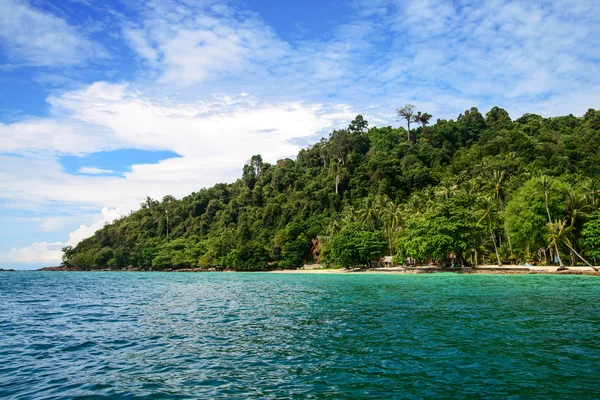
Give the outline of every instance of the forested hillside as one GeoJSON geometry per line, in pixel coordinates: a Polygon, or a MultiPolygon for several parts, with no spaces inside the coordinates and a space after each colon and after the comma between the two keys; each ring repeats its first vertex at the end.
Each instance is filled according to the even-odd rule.
{"type": "Polygon", "coordinates": [[[329,137],[298,153],[296,160],[286,159],[270,165],[257,155],[245,164],[241,178],[230,184],[221,183],[194,193],[180,200],[167,196],[160,201],[147,198],[139,210],[106,226],[73,248],[64,248],[64,264],[76,268],[135,268],[154,269],[205,268],[251,270],[299,267],[319,256],[322,264],[342,267],[374,264],[384,255],[393,255],[396,263],[436,261],[442,265],[480,263],[518,263],[529,262],[574,264],[588,262],[595,264],[600,255],[600,111],[589,110],[583,117],[569,116],[550,118],[528,113],[513,121],[505,110],[495,107],[484,116],[474,107],[454,120],[439,120],[430,126],[428,114],[415,113],[410,105],[397,111],[406,127],[370,127],[360,114],[344,129],[333,131],[329,137]]]}

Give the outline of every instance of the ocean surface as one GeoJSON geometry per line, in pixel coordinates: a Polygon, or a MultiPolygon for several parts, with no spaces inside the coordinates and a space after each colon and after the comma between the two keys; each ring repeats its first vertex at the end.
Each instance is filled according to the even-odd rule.
{"type": "Polygon", "coordinates": [[[141,398],[173,399],[200,398],[403,398],[496,398],[501,399],[600,398],[600,279],[586,276],[408,275],[301,275],[254,273],[214,273],[0,272],[0,399],[141,398]]]}

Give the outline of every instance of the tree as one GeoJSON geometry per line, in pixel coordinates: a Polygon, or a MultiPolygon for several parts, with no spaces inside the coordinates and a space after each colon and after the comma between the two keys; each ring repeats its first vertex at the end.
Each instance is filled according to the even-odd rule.
{"type": "Polygon", "coordinates": [[[358,220],[374,230],[379,221],[379,211],[376,202],[371,198],[365,198],[362,204],[362,207],[358,210],[357,214],[358,220]]]}
{"type": "MultiPolygon", "coordinates": [[[[550,192],[553,187],[553,179],[544,175],[539,178],[538,184],[538,189],[544,194],[545,208],[547,213],[548,219],[548,224],[552,225],[553,223],[550,212],[549,207],[549,196],[550,192]]],[[[564,265],[560,256],[560,251],[559,253],[558,245],[556,240],[552,241],[559,263],[561,269],[563,269],[564,265]]]]}
{"type": "Polygon", "coordinates": [[[582,234],[584,243],[586,247],[586,254],[595,259],[595,265],[600,257],[600,212],[596,211],[598,212],[593,213],[583,226],[582,234]]]}
{"type": "Polygon", "coordinates": [[[383,222],[388,238],[389,246],[389,250],[390,256],[394,256],[393,250],[394,246],[394,237],[401,228],[402,224],[402,217],[403,207],[400,205],[395,203],[388,199],[387,199],[380,209],[380,215],[379,219],[383,222]]]}
{"type": "Polygon", "coordinates": [[[362,115],[357,115],[354,120],[350,122],[348,129],[350,132],[357,133],[361,133],[365,132],[368,127],[368,121],[364,119],[362,115]]]}
{"type": "Polygon", "coordinates": [[[496,236],[493,229],[492,216],[495,211],[495,205],[492,199],[486,196],[478,198],[478,213],[477,213],[480,217],[478,223],[481,223],[481,221],[485,220],[488,226],[498,264],[499,266],[503,265],[499,255],[498,248],[496,242],[496,236]]]}
{"type": "Polygon", "coordinates": [[[509,115],[507,111],[499,107],[495,106],[486,114],[486,118],[485,122],[487,126],[490,126],[496,129],[508,128],[512,122],[509,115]]]}
{"type": "MultiPolygon", "coordinates": [[[[547,232],[545,237],[548,243],[548,248],[554,247],[558,253],[558,245],[562,243],[565,245],[576,255],[583,261],[595,270],[598,270],[588,262],[574,249],[572,244],[573,232],[573,227],[568,225],[566,220],[560,220],[553,223],[548,223],[546,227],[547,232]]],[[[562,263],[560,269],[564,269],[562,263]]],[[[558,254],[559,259],[560,261],[560,255],[558,254]]]]}
{"type": "Polygon", "coordinates": [[[406,104],[406,105],[396,110],[397,115],[401,118],[406,120],[407,121],[408,133],[408,143],[411,143],[411,137],[410,126],[411,122],[413,122],[415,106],[411,104],[406,104]]]}
{"type": "Polygon", "coordinates": [[[349,135],[348,130],[334,130],[330,136],[329,145],[329,149],[336,162],[335,191],[336,194],[339,194],[339,188],[341,171],[341,167],[345,164],[347,156],[350,149],[350,144],[351,144],[349,135]]]}
{"type": "Polygon", "coordinates": [[[521,249],[522,254],[527,255],[539,249],[544,249],[543,257],[547,258],[546,243],[544,235],[549,214],[564,215],[564,198],[565,184],[554,179],[551,185],[546,184],[545,192],[540,189],[540,178],[530,178],[513,193],[506,205],[506,210],[504,214],[506,226],[511,237],[513,244],[521,249]]]}
{"type": "Polygon", "coordinates": [[[381,232],[365,230],[361,224],[354,223],[347,226],[337,235],[324,245],[324,249],[322,253],[326,259],[323,262],[345,268],[357,266],[363,266],[372,267],[379,263],[380,258],[385,254],[386,242],[382,239],[381,232]]]}
{"type": "Polygon", "coordinates": [[[400,248],[405,256],[424,261],[428,259],[437,259],[441,265],[446,266],[450,265],[450,256],[454,254],[461,264],[465,264],[464,253],[477,246],[481,236],[481,227],[472,219],[474,196],[460,195],[451,198],[437,205],[423,214],[407,221],[399,241],[400,248]]]}
{"type": "Polygon", "coordinates": [[[427,113],[421,113],[421,111],[420,111],[415,115],[413,115],[413,121],[417,123],[419,123],[424,127],[429,124],[429,121],[432,117],[432,115],[427,113]]]}

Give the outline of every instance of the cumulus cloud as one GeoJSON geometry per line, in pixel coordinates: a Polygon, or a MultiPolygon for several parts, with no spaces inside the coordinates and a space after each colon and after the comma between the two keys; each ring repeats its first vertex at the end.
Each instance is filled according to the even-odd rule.
{"type": "Polygon", "coordinates": [[[0,252],[0,263],[5,264],[27,264],[31,265],[46,264],[49,266],[56,265],[61,262],[62,252],[61,250],[64,244],[60,242],[49,243],[45,241],[33,243],[29,246],[19,249],[11,249],[10,251],[0,252]]]}
{"type": "Polygon", "coordinates": [[[135,208],[146,195],[158,198],[171,194],[179,197],[218,182],[231,182],[239,176],[243,163],[255,154],[261,154],[266,161],[273,162],[280,158],[294,156],[300,147],[297,143],[299,139],[309,140],[341,124],[347,124],[354,115],[350,107],[343,105],[327,106],[316,104],[288,103],[274,104],[257,100],[251,96],[223,97],[192,103],[153,100],[126,86],[100,82],[81,90],[66,93],[50,99],[56,118],[69,122],[64,129],[59,129],[53,120],[35,121],[35,136],[43,145],[33,143],[29,146],[42,146],[43,152],[15,144],[29,125],[4,125],[2,138],[12,153],[0,155],[0,197],[11,200],[32,199],[47,202],[53,201],[99,207],[120,207],[125,210],[135,208]],[[157,164],[133,165],[131,171],[119,176],[95,175],[67,175],[56,158],[61,154],[99,151],[110,147],[171,150],[182,157],[164,160],[157,164]],[[83,127],[81,136],[73,133],[74,143],[66,144],[65,132],[76,132],[75,127],[83,127]]]}
{"type": "Polygon", "coordinates": [[[93,235],[93,233],[99,229],[101,229],[104,225],[112,223],[115,220],[122,216],[122,212],[119,208],[113,209],[109,209],[108,207],[104,207],[101,211],[101,215],[99,219],[95,222],[88,226],[84,225],[80,225],[80,227],[73,231],[69,233],[69,238],[65,245],[71,246],[75,246],[82,240],[93,235]]]}
{"type": "MultiPolygon", "coordinates": [[[[87,225],[80,225],[80,227],[69,233],[67,242],[46,242],[48,241],[37,242],[22,248],[13,248],[8,251],[0,251],[0,264],[42,265],[49,266],[61,264],[62,256],[62,248],[66,246],[75,246],[82,240],[90,236],[96,231],[102,228],[105,224],[109,224],[123,215],[121,209],[111,209],[104,207],[94,223],[87,225]]],[[[47,218],[42,224],[43,228],[53,229],[62,222],[60,218],[47,218]]]]}
{"type": "Polygon", "coordinates": [[[94,43],[88,39],[78,30],[63,19],[33,7],[25,1],[13,0],[0,0],[0,43],[3,50],[15,63],[33,66],[44,66],[55,67],[75,65],[83,63],[90,59],[106,57],[106,53],[100,45],[94,43]]]}

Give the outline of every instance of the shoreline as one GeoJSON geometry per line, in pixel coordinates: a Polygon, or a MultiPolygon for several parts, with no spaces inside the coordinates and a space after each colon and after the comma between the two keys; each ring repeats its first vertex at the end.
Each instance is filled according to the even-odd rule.
{"type": "Polygon", "coordinates": [[[86,269],[63,267],[44,267],[35,271],[66,272],[158,272],[181,273],[205,273],[210,272],[233,273],[257,273],[284,274],[427,274],[444,273],[467,274],[512,275],[527,275],[532,274],[555,275],[579,275],[600,276],[600,272],[594,270],[593,268],[585,266],[577,266],[567,267],[566,270],[558,271],[559,266],[529,266],[509,265],[505,266],[489,265],[480,265],[473,268],[454,268],[444,269],[437,267],[428,266],[410,267],[394,267],[367,269],[363,268],[345,269],[309,268],[263,271],[242,271],[207,269],[198,269],[200,268],[154,271],[156,270],[134,268],[117,270],[103,269],[86,269]]]}

